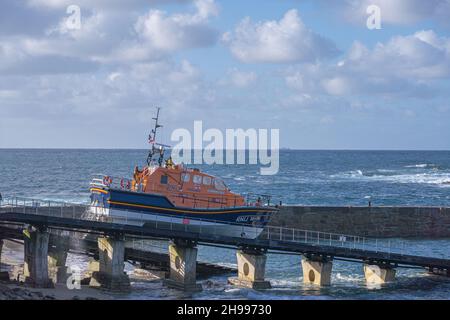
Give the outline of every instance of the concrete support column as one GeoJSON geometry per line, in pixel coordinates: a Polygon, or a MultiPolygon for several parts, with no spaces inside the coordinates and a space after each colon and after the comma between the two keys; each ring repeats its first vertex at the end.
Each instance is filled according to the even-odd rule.
{"type": "Polygon", "coordinates": [[[3,246],[3,239],[0,239],[0,265],[1,263],[1,258],[3,246]]]}
{"type": "Polygon", "coordinates": [[[93,272],[90,282],[90,286],[103,288],[115,291],[125,291],[129,289],[130,285],[129,277],[124,271],[125,243],[123,238],[98,237],[99,261],[99,271],[93,272]]]}
{"type": "Polygon", "coordinates": [[[193,243],[183,242],[171,242],[169,246],[170,266],[170,272],[169,279],[166,279],[164,283],[170,287],[186,291],[193,292],[201,291],[202,287],[201,284],[197,284],[196,279],[197,251],[197,249],[193,243]]]}
{"type": "Polygon", "coordinates": [[[49,279],[48,268],[48,253],[49,233],[44,229],[33,229],[24,231],[24,275],[24,282],[34,287],[38,287],[42,288],[53,287],[53,282],[49,279]]]}
{"type": "Polygon", "coordinates": [[[91,275],[95,272],[99,272],[100,270],[100,262],[98,260],[92,259],[88,261],[88,272],[89,276],[93,276],[91,275]]]}
{"type": "Polygon", "coordinates": [[[303,280],[305,284],[312,284],[320,286],[327,286],[331,285],[332,259],[333,258],[321,257],[307,257],[303,256],[302,260],[303,280]]]}
{"type": "MultiPolygon", "coordinates": [[[[9,273],[10,272],[4,271],[0,271],[0,281],[8,281],[10,280],[9,273]]],[[[3,239],[0,239],[0,266],[1,264],[1,258],[3,246],[3,239]]]]}
{"type": "Polygon", "coordinates": [[[257,290],[266,289],[272,288],[270,282],[265,280],[265,267],[267,258],[265,254],[259,251],[250,251],[238,250],[236,254],[238,267],[238,277],[229,278],[228,281],[231,284],[238,286],[250,288],[257,290]]]}
{"type": "Polygon", "coordinates": [[[395,279],[396,270],[392,266],[386,265],[381,266],[372,264],[364,264],[364,271],[366,283],[370,285],[380,285],[385,283],[394,281],[395,279]]]}
{"type": "Polygon", "coordinates": [[[68,237],[60,237],[56,243],[53,247],[49,247],[48,258],[49,274],[54,283],[66,283],[68,275],[71,271],[66,267],[66,262],[69,248],[70,238],[68,237]]]}

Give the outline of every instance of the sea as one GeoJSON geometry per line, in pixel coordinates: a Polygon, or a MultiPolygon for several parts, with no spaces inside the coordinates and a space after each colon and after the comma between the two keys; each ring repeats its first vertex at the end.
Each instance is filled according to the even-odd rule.
{"type": "MultiPolygon", "coordinates": [[[[367,205],[370,199],[373,206],[386,205],[450,206],[450,151],[330,151],[308,150],[279,150],[279,172],[274,175],[260,175],[261,165],[191,165],[223,179],[229,188],[238,193],[259,193],[271,195],[272,202],[293,205],[367,205]]],[[[161,281],[145,281],[132,278],[132,289],[130,293],[116,295],[121,299],[316,299],[322,300],[333,299],[450,299],[450,278],[429,275],[422,269],[397,269],[397,281],[382,286],[374,287],[366,285],[361,263],[334,261],[331,287],[319,288],[302,284],[301,257],[283,254],[268,254],[266,276],[272,283],[272,289],[261,291],[237,288],[227,284],[227,275],[198,280],[204,286],[201,293],[189,294],[166,288],[161,281]]],[[[147,150],[65,149],[0,149],[0,192],[4,198],[13,196],[80,203],[89,203],[89,182],[95,174],[130,177],[136,164],[142,168],[147,157],[147,150]]],[[[450,239],[414,239],[392,239],[392,241],[403,241],[411,254],[450,258],[450,239]]],[[[198,260],[236,267],[235,250],[199,246],[198,260]]],[[[83,268],[87,263],[87,257],[70,254],[67,263],[83,268]]],[[[166,244],[160,243],[158,250],[165,250],[166,244]]],[[[133,268],[128,264],[125,269],[131,273],[133,268]]]]}

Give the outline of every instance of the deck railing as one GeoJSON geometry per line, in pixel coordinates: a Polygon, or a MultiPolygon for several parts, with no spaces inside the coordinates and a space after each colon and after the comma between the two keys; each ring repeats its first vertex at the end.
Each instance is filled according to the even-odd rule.
{"type": "MultiPolygon", "coordinates": [[[[207,209],[212,208],[241,207],[240,203],[245,199],[244,206],[271,206],[271,196],[266,194],[249,193],[245,193],[241,195],[226,195],[222,193],[219,193],[213,196],[203,195],[190,191],[185,191],[171,190],[172,197],[179,198],[182,203],[185,201],[189,201],[193,202],[193,208],[205,208],[207,209]]],[[[108,187],[112,189],[131,191],[140,193],[144,193],[142,189],[142,185],[133,186],[133,180],[126,178],[114,176],[110,176],[99,174],[100,175],[95,175],[90,184],[91,187],[101,188],[108,187]]]]}
{"type": "MultiPolygon", "coordinates": [[[[121,223],[135,225],[145,225],[145,227],[167,230],[174,230],[193,233],[216,235],[223,230],[223,222],[206,219],[194,219],[190,218],[183,219],[183,224],[179,223],[180,217],[158,214],[162,216],[155,221],[149,221],[143,218],[149,215],[144,213],[131,219],[126,216],[121,220],[103,214],[103,208],[97,207],[98,211],[88,215],[79,214],[83,208],[87,210],[87,205],[15,197],[4,199],[0,204],[0,221],[2,213],[9,212],[40,215],[65,218],[114,223],[121,223]]],[[[349,250],[362,250],[389,253],[394,253],[402,255],[407,254],[407,247],[404,241],[387,239],[379,239],[350,235],[272,226],[265,226],[263,232],[258,228],[249,228],[249,224],[231,223],[229,225],[237,226],[242,228],[242,237],[247,238],[256,237],[260,239],[280,241],[318,246],[340,247],[349,250]]]]}

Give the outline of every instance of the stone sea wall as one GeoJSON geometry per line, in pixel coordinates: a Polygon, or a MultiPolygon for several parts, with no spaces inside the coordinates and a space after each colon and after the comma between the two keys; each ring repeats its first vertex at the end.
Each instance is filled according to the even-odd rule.
{"type": "Polygon", "coordinates": [[[285,206],[281,208],[280,212],[272,217],[270,225],[295,228],[325,232],[383,238],[393,237],[416,238],[450,238],[450,207],[349,207],[305,206],[285,206]]]}

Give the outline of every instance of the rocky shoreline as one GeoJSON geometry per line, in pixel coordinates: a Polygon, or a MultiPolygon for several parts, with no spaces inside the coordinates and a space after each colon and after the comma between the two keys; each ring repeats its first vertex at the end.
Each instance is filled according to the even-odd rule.
{"type": "Polygon", "coordinates": [[[46,295],[39,291],[31,291],[27,289],[17,287],[11,288],[4,284],[0,282],[0,300],[55,300],[56,298],[52,295],[46,295]]]}
{"type": "Polygon", "coordinates": [[[34,288],[24,284],[18,280],[18,274],[23,268],[23,262],[19,261],[17,257],[23,249],[20,245],[9,241],[5,241],[1,258],[0,271],[0,300],[101,300],[108,300],[113,298],[106,293],[96,289],[90,288],[84,285],[78,290],[71,290],[62,284],[57,284],[52,288],[34,288]]]}

